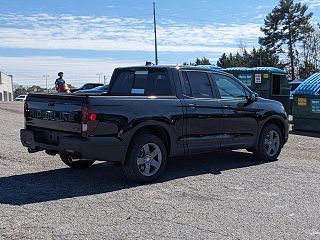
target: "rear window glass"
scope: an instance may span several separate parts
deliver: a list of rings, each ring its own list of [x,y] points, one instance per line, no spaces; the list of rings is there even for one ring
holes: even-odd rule
[[[141,71],[137,70],[138,71],[122,71],[117,75],[113,85],[111,88],[110,93],[114,95],[134,95],[153,96],[151,95],[158,96],[166,96],[171,95],[170,86],[170,82],[168,77],[165,71],[156,69],[158,70]]]
[[[209,78],[208,77],[207,73],[203,72],[192,71],[188,71],[182,73],[187,96],[191,96],[197,98],[213,98],[213,95]]]

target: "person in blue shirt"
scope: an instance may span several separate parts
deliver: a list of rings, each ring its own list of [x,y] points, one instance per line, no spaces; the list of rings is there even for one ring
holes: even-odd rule
[[[63,78],[63,72],[59,72],[58,74],[59,78],[57,78],[55,82],[56,88],[58,87],[56,86],[60,86],[64,84],[65,84],[65,82]]]
[[[59,72],[58,74],[59,78],[56,79],[55,84],[56,90],[59,92],[67,92],[68,94],[69,90],[69,89],[65,82],[65,80],[63,78],[63,72]]]

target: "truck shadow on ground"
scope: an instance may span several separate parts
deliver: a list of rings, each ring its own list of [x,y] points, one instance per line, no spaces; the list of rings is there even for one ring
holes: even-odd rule
[[[80,170],[65,168],[33,173],[4,177],[0,178],[0,204],[21,205],[50,201],[75,197],[106,193],[140,186],[140,184],[133,183],[125,179],[120,168],[108,163],[98,163],[88,169]],[[219,152],[203,155],[198,155],[182,158],[170,159],[165,174],[156,182],[150,184],[155,184],[185,177],[206,174],[212,174],[217,175],[228,170],[248,167],[261,164],[261,162],[256,161],[252,154],[244,152]]]

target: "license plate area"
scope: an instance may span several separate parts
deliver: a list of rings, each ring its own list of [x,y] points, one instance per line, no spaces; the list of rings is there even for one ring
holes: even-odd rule
[[[54,145],[58,145],[60,141],[61,137],[60,133],[49,131],[36,131],[35,134],[35,141],[38,142],[48,144]]]

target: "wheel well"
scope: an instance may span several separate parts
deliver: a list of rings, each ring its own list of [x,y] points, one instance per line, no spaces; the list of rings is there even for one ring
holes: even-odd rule
[[[167,153],[168,156],[170,152],[170,148],[171,144],[169,135],[168,131],[164,128],[160,126],[152,125],[148,126],[145,126],[136,131],[132,137],[130,141],[129,146],[130,146],[135,137],[142,133],[149,133],[156,136],[162,141],[165,146]]]
[[[282,134],[282,140],[284,141],[282,141],[284,144],[285,140],[285,126],[283,122],[279,119],[274,119],[276,118],[272,119],[271,119],[267,121],[264,125],[264,127],[269,124],[274,124],[279,127],[280,130]]]

